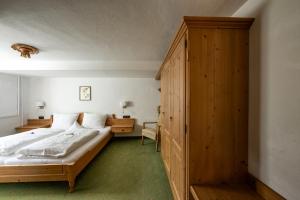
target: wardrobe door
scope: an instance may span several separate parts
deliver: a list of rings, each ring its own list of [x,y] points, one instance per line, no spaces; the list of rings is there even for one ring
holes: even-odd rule
[[[163,161],[165,162],[166,157],[165,152],[165,136],[164,132],[165,122],[165,101],[166,93],[165,74],[165,70],[164,68],[161,72],[161,82],[160,80],[161,90],[160,106],[161,124],[161,153]]]
[[[170,65],[168,61],[164,67],[163,74],[161,79],[163,88],[162,89],[162,113],[161,111],[162,117],[162,121],[163,121],[161,129],[162,151],[162,156],[166,169],[168,177],[170,174],[170,79],[171,81],[170,74],[170,69],[169,67]]]
[[[171,62],[172,64],[170,69],[171,73],[172,80],[171,85],[171,113],[170,117],[171,127],[171,174],[171,183],[173,190],[175,200],[181,200],[185,199],[185,37],[183,37],[181,41],[180,41],[171,58]]]

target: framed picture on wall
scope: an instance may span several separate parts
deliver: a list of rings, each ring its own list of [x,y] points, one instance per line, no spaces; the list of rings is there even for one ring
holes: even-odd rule
[[[82,101],[91,101],[91,86],[80,86],[79,89],[79,100]]]

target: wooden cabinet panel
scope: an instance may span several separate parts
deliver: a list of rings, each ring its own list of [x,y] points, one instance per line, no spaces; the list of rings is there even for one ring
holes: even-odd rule
[[[169,125],[168,124],[169,105],[168,104],[169,100],[169,96],[168,94],[169,90],[169,86],[168,81],[169,80],[168,76],[168,67],[166,67],[162,72],[162,76],[163,78],[161,82],[161,105],[160,109],[161,111],[162,129],[168,129]]]
[[[215,119],[214,110],[214,67],[215,63],[213,54],[215,47],[214,39],[215,29],[200,29],[198,30],[191,30],[192,34],[189,35],[190,45],[190,53],[191,51],[190,60],[190,109],[189,114],[190,118],[189,123],[189,147],[189,163],[192,163],[189,167],[189,174],[192,174],[189,181],[192,182],[198,181],[198,176],[202,182],[210,181],[210,177],[215,177],[215,171],[213,170],[215,162],[219,161],[210,158],[213,154],[215,156],[213,148],[210,148],[212,143],[215,141],[214,134],[214,117]]]
[[[168,66],[163,70],[162,75],[164,77],[162,82],[161,83],[161,112],[162,116],[161,139],[162,140],[161,145],[162,157],[167,170],[167,175],[170,176],[170,106],[171,108],[170,101],[170,71],[169,64],[168,62]]]
[[[181,150],[180,152],[181,147],[177,147],[176,142],[172,141],[171,150],[171,158],[170,181],[173,192],[174,200],[183,200],[185,197],[185,181],[184,170],[183,166],[185,162],[184,161],[182,157]]]
[[[191,185],[204,184],[215,184],[223,182],[238,183],[245,181],[247,174],[247,150],[248,84],[248,63],[249,29],[254,19],[237,18],[192,17],[184,17],[184,21],[173,42],[157,77],[161,77],[162,140],[162,155],[170,182],[175,200],[190,200],[188,189]]]
[[[216,97],[215,104],[216,115],[215,120],[215,134],[218,139],[215,145],[219,147],[215,149],[221,158],[217,158],[220,163],[216,165],[221,172],[217,175],[223,180],[237,181],[239,182],[247,178],[247,151],[248,137],[247,133],[248,129],[248,45],[248,30],[228,29],[220,29],[216,31],[215,37],[216,45],[215,58],[216,62],[215,71],[215,81],[214,88]]]
[[[165,145],[166,141],[165,143],[166,138],[165,140],[166,137],[163,131],[163,124],[161,127],[161,133],[160,137],[161,137],[160,139],[161,153],[162,158],[165,163],[166,156],[166,152],[165,152],[166,150],[164,149],[166,149]]]
[[[170,168],[171,174],[171,184],[176,197],[173,198],[180,200],[184,199],[185,193],[185,130],[185,37],[183,37],[176,48],[171,58],[172,68],[171,100],[171,105],[172,107],[170,119],[171,125],[171,133],[170,137],[171,141],[171,164]]]
[[[170,154],[171,150],[170,148],[171,148],[170,136],[168,132],[165,132],[165,137],[166,135],[165,140],[165,163],[168,176],[170,176],[170,164],[171,166],[170,162],[171,158]]]
[[[189,150],[190,164],[189,169],[191,183],[218,183],[226,181],[241,181],[246,178],[247,174],[247,91],[248,75],[247,71],[248,39],[247,31],[235,29],[200,29],[198,30],[191,30],[190,38],[191,42],[191,70],[190,74],[192,82],[190,88],[191,93],[190,98],[190,130],[194,134],[190,134],[190,152]]]

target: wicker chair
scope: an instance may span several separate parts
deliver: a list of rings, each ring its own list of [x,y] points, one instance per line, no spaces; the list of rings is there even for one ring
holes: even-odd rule
[[[159,141],[160,137],[159,133],[160,135],[160,124],[159,126],[158,122],[145,122],[143,123],[142,136],[142,145],[144,145],[144,137],[146,137],[156,141],[156,151],[158,151]],[[154,128],[148,127],[145,125],[149,125],[150,124],[156,124],[156,127]]]

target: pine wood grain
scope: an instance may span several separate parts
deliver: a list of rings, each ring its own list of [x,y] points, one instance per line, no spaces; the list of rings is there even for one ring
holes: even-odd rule
[[[255,191],[248,186],[246,185],[212,185],[214,186],[208,185],[194,185],[189,188],[194,199],[195,200],[263,200]]]
[[[248,31],[254,19],[248,18],[198,17],[184,17],[184,21],[177,34],[156,77],[161,80],[162,136],[162,155],[170,182],[174,198],[180,200],[189,199],[189,186],[196,184],[242,183],[246,181],[247,175],[248,101],[248,60],[249,36]]]

